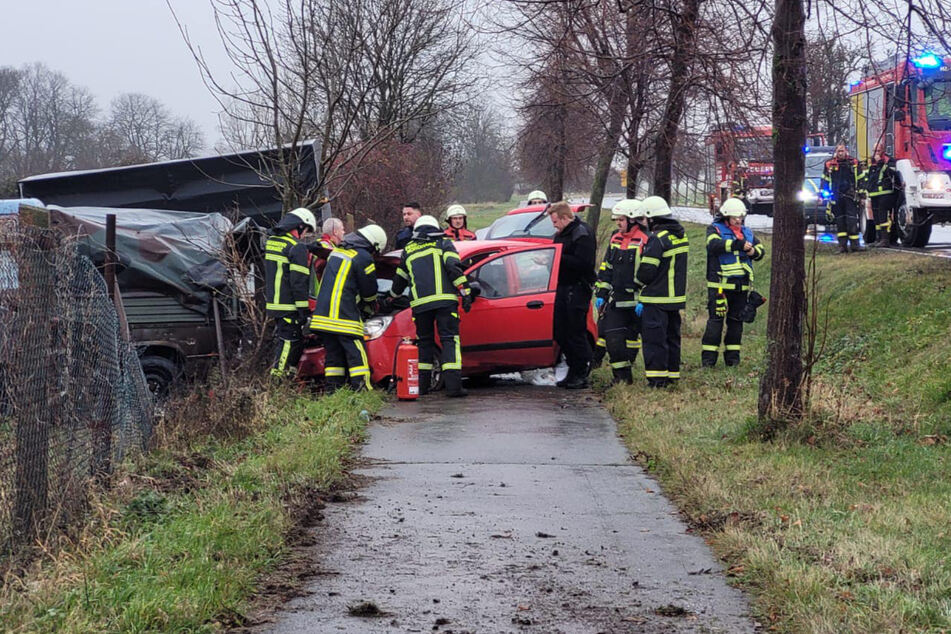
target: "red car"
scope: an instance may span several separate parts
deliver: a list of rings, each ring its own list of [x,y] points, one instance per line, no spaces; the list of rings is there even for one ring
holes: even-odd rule
[[[550,218],[544,212],[548,205],[532,205],[511,210],[501,217],[497,219],[486,229],[477,231],[478,238],[490,240],[519,238],[520,239],[530,239],[534,241],[550,241],[556,233]],[[580,213],[588,208],[589,204],[570,205],[575,213]]]
[[[543,244],[514,240],[476,241],[454,242],[470,281],[478,294],[469,313],[461,312],[460,331],[464,376],[471,377],[555,366],[560,354],[553,338],[553,307],[558,274],[561,245],[550,242]],[[385,384],[393,374],[395,351],[402,338],[416,339],[415,327],[411,318],[411,310],[407,308],[390,315],[376,315],[365,322],[365,338],[373,384]],[[322,376],[324,369],[324,349],[320,347],[306,347],[297,372],[300,378]],[[379,258],[376,265],[380,295],[389,291],[401,252],[396,251]],[[596,339],[597,330],[593,315],[589,310],[587,328],[592,345]],[[438,382],[438,373],[434,371],[434,383]]]

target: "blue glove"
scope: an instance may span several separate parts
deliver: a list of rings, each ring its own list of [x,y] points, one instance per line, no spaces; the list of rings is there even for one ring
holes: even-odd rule
[[[595,306],[597,311],[600,311],[602,307],[605,303],[605,299],[601,297],[597,297],[595,300]]]
[[[643,312],[644,306],[642,303],[638,302],[635,307],[635,313],[637,317],[641,317],[641,316]]]

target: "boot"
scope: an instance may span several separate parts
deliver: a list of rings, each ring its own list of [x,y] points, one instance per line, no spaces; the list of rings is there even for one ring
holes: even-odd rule
[[[361,377],[350,378],[349,385],[350,389],[354,392],[362,392],[371,391],[366,377],[361,376]]]
[[[617,385],[622,383],[627,384],[633,384],[633,377],[631,367],[626,367],[624,368],[616,368],[612,369],[613,378],[612,381],[612,385]]]
[[[879,235],[878,239],[873,246],[880,248],[887,248],[891,246],[890,243],[889,236],[887,231],[881,230],[883,231],[879,231]]]
[[[446,388],[447,396],[451,398],[465,397],[469,393],[462,386],[461,372],[457,370],[443,371],[444,380]]]
[[[850,238],[850,248],[851,252],[862,252],[866,250],[864,246],[862,246],[858,237],[854,238]]]
[[[844,236],[838,237],[839,249],[839,253],[845,254],[849,252],[849,242],[848,238]]]
[[[419,396],[427,395],[430,391],[432,380],[432,375],[430,370],[419,371],[418,383],[419,391]]]
[[[325,381],[326,390],[331,393],[336,391],[344,387],[346,381],[345,377],[339,376],[332,377],[327,377]]]

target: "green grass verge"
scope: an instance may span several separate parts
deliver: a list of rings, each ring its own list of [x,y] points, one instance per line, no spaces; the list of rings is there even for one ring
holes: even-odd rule
[[[467,212],[467,225],[470,230],[474,231],[488,226],[496,219],[504,215],[510,210],[518,207],[521,199],[518,195],[513,195],[509,201],[503,202],[474,202],[462,203]]]
[[[0,595],[0,631],[84,632],[213,631],[227,624],[240,623],[261,577],[285,561],[290,551],[287,539],[295,524],[292,509],[305,504],[314,490],[331,486],[343,477],[345,461],[355,442],[362,438],[367,417],[361,411],[374,412],[383,404],[379,393],[355,394],[345,391],[321,398],[263,393],[262,419],[257,430],[238,442],[205,442],[183,451],[156,451],[118,472],[115,485],[93,504],[97,520],[91,522],[75,545],[42,562],[21,579],[9,581]]]
[[[810,419],[771,442],[762,442],[751,435],[763,363],[766,316],[764,309],[744,335],[743,366],[700,370],[700,339],[705,323],[703,228],[691,226],[690,285],[683,335],[683,379],[680,386],[660,394],[648,391],[644,383],[607,389],[606,401],[631,452],[659,478],[665,490],[726,563],[737,584],[751,591],[756,615],[775,630],[793,632],[945,631],[951,627],[951,455],[947,440],[951,430],[951,261],[891,252],[839,256],[824,250],[817,256],[823,314],[828,314],[824,355],[818,363]],[[768,261],[757,265],[757,288],[768,294]],[[601,369],[596,377],[605,386],[609,371]]]

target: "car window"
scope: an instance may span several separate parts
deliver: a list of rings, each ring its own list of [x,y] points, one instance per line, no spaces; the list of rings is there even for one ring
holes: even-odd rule
[[[482,297],[492,299],[547,291],[549,285],[554,258],[555,248],[545,248],[507,254],[485,263],[474,272],[472,279],[478,281],[482,289]]]
[[[529,237],[552,238],[555,234],[555,229],[549,217],[545,216],[533,224],[532,223],[540,215],[536,213],[520,213],[501,217],[492,223],[486,235],[486,239],[498,239],[512,237]]]

